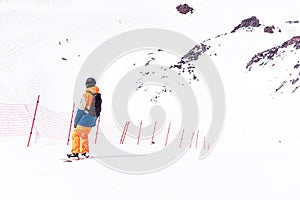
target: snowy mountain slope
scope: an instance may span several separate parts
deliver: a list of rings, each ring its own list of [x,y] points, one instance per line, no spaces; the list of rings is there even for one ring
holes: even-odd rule
[[[288,90],[286,87],[289,87],[290,93],[295,93],[299,86],[297,83],[299,79],[299,73],[297,70],[299,66],[300,61],[298,60],[299,56],[297,55],[299,47],[299,36],[295,36],[282,44],[254,55],[247,65],[246,69],[247,68],[250,72],[252,69],[252,64],[257,63],[256,65],[271,68],[273,68],[273,71],[281,71],[280,75],[286,74],[286,76],[280,85],[276,88],[274,93],[279,92],[283,93],[281,89]],[[280,66],[275,66],[278,62]],[[286,56],[289,59],[285,59]],[[294,62],[294,64],[291,63]]]
[[[62,163],[60,159],[71,147],[58,143],[49,145],[34,143],[26,149],[27,137],[1,137],[2,160],[0,169],[1,181],[1,198],[6,199],[81,199],[85,198],[128,199],[218,199],[222,198],[239,199],[298,199],[299,158],[298,114],[300,110],[296,105],[299,99],[298,92],[273,97],[269,96],[285,77],[278,62],[276,70],[257,67],[248,73],[245,67],[253,55],[275,46],[279,45],[298,34],[299,28],[297,24],[285,24],[286,20],[299,20],[298,1],[251,1],[247,6],[241,1],[208,1],[185,1],[195,9],[194,14],[180,15],[175,8],[184,2],[178,1],[87,1],[83,3],[79,1],[1,1],[0,58],[1,103],[16,103],[35,102],[37,94],[41,94],[41,104],[56,111],[69,112],[72,105],[73,85],[80,67],[88,55],[100,44],[115,35],[132,29],[150,27],[164,28],[180,32],[200,43],[221,33],[230,32],[243,19],[256,15],[263,24],[279,26],[281,31],[273,34],[263,33],[263,27],[254,28],[252,32],[240,30],[233,34],[211,39],[204,44],[212,47],[208,52],[219,71],[226,91],[227,108],[226,121],[221,139],[211,155],[201,162],[197,158],[200,150],[192,149],[176,163],[167,169],[152,174],[136,176],[118,173],[91,159],[83,162]],[[290,54],[280,63],[291,63],[287,68],[294,67],[296,54]],[[92,142],[95,135],[95,129],[90,137]],[[133,150],[142,151],[139,147],[133,146]],[[273,81],[276,74],[278,81]]]
[[[223,56],[218,53],[218,49],[222,48],[224,41],[230,45],[232,49],[223,51],[222,53],[229,51],[235,59],[233,60],[236,61],[237,50],[242,50],[246,53],[250,53],[256,49],[261,49],[268,48],[268,49],[260,52],[256,52],[254,56],[245,64],[248,71],[252,71],[254,65],[256,70],[260,65],[264,68],[270,68],[269,72],[269,81],[277,83],[277,86],[273,85],[273,89],[274,93],[278,92],[284,86],[289,87],[286,91],[295,92],[298,87],[297,83],[298,77],[297,71],[299,62],[298,59],[297,51],[299,47],[298,43],[299,37],[295,34],[296,30],[300,28],[297,24],[290,23],[275,27],[274,25],[268,26],[260,23],[258,19],[254,17],[244,20],[230,32],[223,33],[211,38],[204,40],[202,44],[206,46],[205,52],[211,56],[214,60],[218,60],[218,55]],[[274,42],[282,43],[269,49],[268,45],[274,44]],[[272,33],[268,33],[265,28],[274,27]],[[230,54],[225,58],[230,59]],[[290,31],[289,28],[293,28],[293,31]],[[271,74],[275,74],[272,78]],[[257,24],[252,25],[252,22]],[[278,81],[282,81],[279,84]],[[273,91],[269,91],[270,94]],[[280,80],[273,80],[278,79]]]

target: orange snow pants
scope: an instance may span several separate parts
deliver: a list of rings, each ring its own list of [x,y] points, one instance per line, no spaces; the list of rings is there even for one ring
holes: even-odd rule
[[[88,136],[92,128],[93,127],[88,127],[77,125],[77,127],[73,130],[72,137],[72,148],[71,152],[74,153],[84,153],[89,152],[89,145]]]

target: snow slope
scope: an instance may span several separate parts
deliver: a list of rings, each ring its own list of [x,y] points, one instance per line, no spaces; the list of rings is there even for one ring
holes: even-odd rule
[[[120,173],[104,166],[93,159],[69,163],[64,163],[60,160],[70,149],[63,140],[52,143],[32,142],[29,148],[26,147],[29,131],[17,137],[0,137],[2,156],[0,168],[0,177],[1,199],[102,199],[221,199],[299,199],[300,195],[298,182],[300,162],[298,156],[300,152],[297,116],[300,110],[298,106],[299,92],[271,95],[283,76],[284,64],[272,69],[258,68],[248,73],[246,66],[253,55],[280,44],[299,34],[299,24],[288,24],[284,21],[299,19],[299,1],[253,1],[245,2],[232,0],[226,1],[209,0],[197,1],[112,1],[49,1],[10,1],[0,1],[0,103],[34,103],[38,94],[41,94],[41,104],[54,111],[69,112],[72,105],[75,80],[83,62],[96,47],[111,37],[133,29],[151,27],[169,29],[184,34],[199,43],[211,38],[206,44],[211,45],[209,52],[222,78],[226,95],[226,118],[220,141],[210,155],[203,160],[198,160],[199,150],[192,148],[177,162],[164,170],[149,174],[133,175]],[[241,30],[223,37],[213,38],[219,34],[229,32],[242,20],[255,15],[266,25],[274,25],[281,28],[282,33],[266,34],[259,27],[252,32]],[[182,15],[174,8],[183,3],[187,3],[195,9],[193,14]],[[126,149],[133,151],[152,151],[154,147],[145,142],[141,146],[133,147],[128,142]],[[296,54],[285,56],[282,63],[294,63]],[[111,122],[103,120],[103,128],[111,129]],[[91,142],[95,136],[95,129],[91,134]],[[138,125],[139,116],[133,116]],[[106,156],[121,156],[119,155],[102,155]]]

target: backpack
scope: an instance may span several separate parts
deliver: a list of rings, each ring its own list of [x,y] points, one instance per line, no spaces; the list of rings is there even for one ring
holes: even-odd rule
[[[93,101],[89,110],[88,111],[90,115],[99,117],[100,116],[102,101],[101,95],[102,94],[98,93],[94,95],[93,94],[94,98]]]

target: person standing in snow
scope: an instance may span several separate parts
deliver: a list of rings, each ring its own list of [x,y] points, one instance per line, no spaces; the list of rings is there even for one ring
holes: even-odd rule
[[[100,115],[102,99],[101,98],[101,94],[99,93],[99,89],[96,85],[96,80],[93,78],[88,78],[86,81],[86,90],[81,99],[74,121],[74,128],[72,135],[72,147],[71,154],[67,154],[68,158],[75,157],[79,158],[80,154],[88,159],[89,156],[89,145],[88,136],[92,128],[96,125],[97,118]],[[94,99],[97,96],[96,102],[98,106],[97,111],[95,111],[95,103]],[[100,108],[98,107],[100,103]]]

